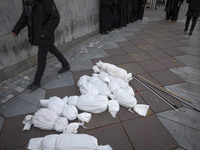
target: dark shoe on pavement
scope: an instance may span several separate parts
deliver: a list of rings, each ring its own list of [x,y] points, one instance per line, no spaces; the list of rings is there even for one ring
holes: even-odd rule
[[[70,66],[66,67],[60,68],[62,69],[58,71],[59,75],[61,73],[63,73],[70,70]]]
[[[31,84],[26,88],[30,90],[35,90],[40,87],[40,84],[35,84],[33,83]]]
[[[192,35],[192,31],[191,32],[190,30],[189,35]]]

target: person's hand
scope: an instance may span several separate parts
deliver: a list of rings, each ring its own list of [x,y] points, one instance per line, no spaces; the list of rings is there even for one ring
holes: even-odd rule
[[[41,35],[41,38],[44,38],[44,35]]]
[[[17,34],[13,32],[12,31],[12,35],[15,37],[17,37]]]

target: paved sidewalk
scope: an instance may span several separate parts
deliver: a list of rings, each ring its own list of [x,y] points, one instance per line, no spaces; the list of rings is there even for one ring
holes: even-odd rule
[[[58,76],[57,72],[61,66],[55,58],[49,59],[41,85],[42,87],[33,92],[25,89],[27,85],[31,83],[36,69],[36,66],[7,80],[0,83],[0,98],[1,102],[0,109],[0,150],[25,150],[29,140],[32,138],[48,135],[57,132],[53,131],[46,131],[33,127],[30,131],[22,132],[23,127],[22,121],[27,114],[32,114],[40,108],[39,100],[53,96],[58,96],[62,98],[65,96],[78,95],[80,94],[76,84],[79,77],[86,74],[90,76],[93,72],[92,67],[99,60],[117,65],[136,75],[141,75],[151,81],[191,101],[194,106],[200,109],[200,30],[199,21],[192,36],[188,36],[184,31],[185,13],[182,9],[177,22],[168,22],[164,21],[165,15],[163,7],[158,7],[158,11],[146,10],[143,21],[138,21],[120,29],[115,30],[108,35],[97,35],[78,45],[74,48],[64,53],[64,54],[69,61],[71,66],[71,70]],[[147,117],[143,117],[129,112],[126,108],[120,107],[120,111],[115,119],[107,112],[100,114],[92,115],[91,121],[86,125],[87,129],[80,128],[78,133],[85,133],[96,136],[100,145],[110,144],[113,150],[183,150],[200,150],[200,112],[196,111],[172,97],[160,91],[159,92],[179,107],[179,112],[175,111],[160,99],[139,83],[133,79],[130,83],[136,93],[136,98],[139,103],[145,103],[149,105],[151,110]]]

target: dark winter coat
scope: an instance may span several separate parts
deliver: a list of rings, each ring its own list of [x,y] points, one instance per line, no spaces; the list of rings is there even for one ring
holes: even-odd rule
[[[100,14],[99,12],[100,18],[100,33],[103,33],[107,31],[111,28],[112,24],[112,1],[110,0],[100,0]]]
[[[188,17],[199,17],[200,15],[200,0],[187,0],[187,3],[189,3],[188,10],[186,14]]]
[[[28,13],[27,2],[27,0],[22,0],[23,6],[23,11],[18,21],[14,27],[12,31],[13,32],[16,34],[20,34],[18,33],[26,26],[28,26],[28,31],[29,41],[32,45],[43,46],[47,46],[54,43],[55,42],[54,31],[58,25],[60,20],[60,16],[55,4],[53,0],[33,0],[31,14]],[[42,36],[43,34],[43,38]]]

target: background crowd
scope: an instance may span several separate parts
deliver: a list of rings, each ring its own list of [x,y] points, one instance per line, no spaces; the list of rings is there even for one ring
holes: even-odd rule
[[[108,31],[112,31],[113,29],[118,28],[125,26],[129,23],[131,23],[139,19],[142,20],[143,17],[146,0],[100,0],[100,33],[103,34],[108,34]]]

